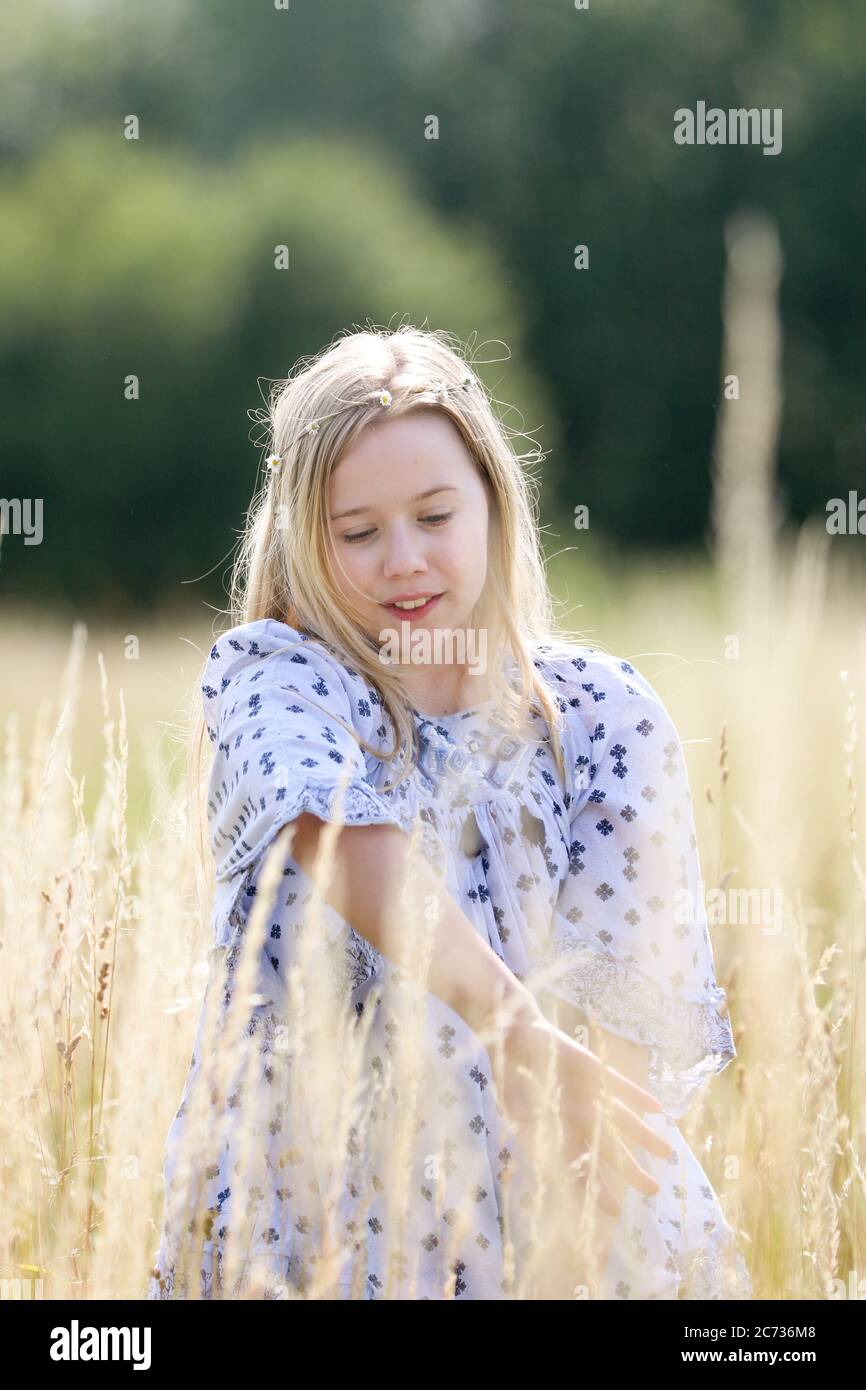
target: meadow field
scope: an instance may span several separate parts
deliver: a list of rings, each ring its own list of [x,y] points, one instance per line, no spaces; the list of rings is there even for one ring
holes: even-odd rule
[[[672,713],[686,751],[718,978],[727,991],[739,1055],[680,1123],[738,1232],[759,1299],[851,1297],[866,1273],[866,1182],[863,1153],[866,1064],[862,1028],[866,903],[862,853],[866,660],[862,574],[849,547],[819,525],[780,537],[746,587],[721,593],[720,567],[701,557],[627,564],[597,547],[563,538],[549,569],[564,628],[629,660],[653,683]],[[208,969],[207,883],[197,885],[184,794],[184,736],[213,627],[193,614],[131,633],[6,613],[2,619],[3,837],[0,845],[3,1188],[4,1210],[0,1278],[33,1282],[45,1297],[141,1297],[153,1257],[162,1207],[162,1146],[183,1085]]]

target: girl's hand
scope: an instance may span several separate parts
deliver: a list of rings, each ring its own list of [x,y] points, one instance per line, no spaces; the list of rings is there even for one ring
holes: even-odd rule
[[[666,1159],[674,1152],[670,1145],[641,1120],[634,1110],[660,1112],[661,1106],[651,1094],[607,1065],[538,1012],[524,1013],[505,1030],[501,1045],[493,1044],[489,1050],[497,1093],[507,1116],[522,1134],[528,1132],[534,1122],[539,1084],[543,1088],[553,1048],[556,1079],[560,1083],[565,1156],[570,1163],[590,1151],[596,1119],[596,1106],[604,1089],[612,1106],[609,1116],[602,1113],[600,1121],[599,1154],[620,1178],[606,1179],[599,1164],[599,1203],[603,1210],[616,1217],[621,1209],[616,1190],[623,1182],[652,1197],[659,1191],[659,1183],[640,1165],[626,1145],[630,1142]]]

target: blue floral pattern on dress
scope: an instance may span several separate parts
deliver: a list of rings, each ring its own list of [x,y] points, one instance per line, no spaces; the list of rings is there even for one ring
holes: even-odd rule
[[[520,979],[528,979],[541,961],[560,972],[551,989],[603,1028],[650,1049],[649,1087],[664,1104],[662,1114],[643,1116],[675,1149],[669,1162],[637,1149],[637,1157],[661,1184],[654,1198],[626,1188],[605,1273],[606,1298],[751,1298],[750,1279],[712,1186],[675,1124],[708,1080],[736,1055],[704,916],[691,797],[680,740],[665,707],[648,681],[628,661],[566,641],[539,645],[533,659],[563,712],[564,787],[540,711],[532,715],[536,738],[518,740],[499,729],[491,703],[435,719],[414,711],[421,751],[419,766],[397,789],[387,789],[396,769],[358,746],[354,733],[386,752],[394,733],[380,694],[324,643],[270,618],[242,625],[220,636],[211,650],[202,681],[205,720],[215,755],[208,790],[208,820],[216,883],[212,922],[214,950],[232,957],[250,910],[265,850],[280,829],[304,811],[350,824],[421,825],[421,847],[480,934]],[[416,1224],[409,1234],[417,1298],[438,1298],[450,1271],[456,1298],[503,1298],[502,1183],[511,1156],[502,1138],[488,1055],[461,1018],[431,994],[427,1014],[435,1065],[448,1067],[447,1106],[475,1152],[473,1227],[457,1259],[443,1266],[450,1206],[436,1224],[421,1182]],[[275,1281],[304,1289],[303,1218],[274,1164],[273,1191],[262,1193],[262,1241]],[[350,996],[356,1011],[389,964],[325,903],[321,909],[335,988]],[[291,858],[261,964],[270,988],[279,989],[291,962],[293,933],[313,886]],[[234,1137],[229,1128],[203,1187],[214,1222],[198,1294],[212,1297],[220,1259],[220,1224],[230,1211]],[[148,1298],[185,1296],[174,1277],[174,1252],[181,1237],[166,1217]],[[377,1252],[386,1219],[382,1205],[371,1216],[365,1298],[382,1298],[387,1276]],[[167,1139],[164,1175],[168,1192],[198,1058],[205,999],[187,1084]],[[675,911],[676,893],[690,889],[698,909],[686,923]],[[381,1049],[395,1046],[382,1010],[372,1024]],[[455,1207],[468,1177],[449,1173]],[[260,1013],[265,1053],[269,1014]]]

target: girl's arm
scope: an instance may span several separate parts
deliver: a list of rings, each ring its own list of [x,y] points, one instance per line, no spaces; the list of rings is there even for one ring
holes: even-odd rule
[[[418,855],[417,890],[422,897],[437,895],[443,913],[434,940],[428,987],[478,1032],[493,1021],[497,1008],[506,1006],[529,1019],[544,1015],[571,1038],[580,1024],[588,1029],[586,1048],[599,1055],[604,1044],[606,1063],[645,1089],[649,1064],[648,1050],[587,1022],[579,1008],[551,995],[543,995],[540,1004],[476,931],[472,923],[452,898],[423,855]],[[395,902],[408,851],[408,836],[395,825],[344,826],[338,837],[335,874],[325,900],[385,957],[396,963],[405,926],[398,910],[384,910]],[[304,872],[312,879],[319,835],[324,823],[307,811],[298,817],[291,851]],[[502,1003],[497,1005],[497,992],[501,992]]]
[[[424,855],[417,854],[416,889],[423,899],[432,895],[439,900],[441,915],[434,927],[432,956],[424,987],[450,1006],[477,1034],[497,1026],[497,1016],[506,1009],[514,1021],[502,1030],[504,1057],[499,1061],[496,1048],[490,1055],[497,1093],[508,1114],[519,1124],[530,1121],[533,1103],[531,1078],[545,1075],[552,1046],[563,1082],[562,1103],[569,1158],[583,1154],[595,1122],[595,1106],[602,1087],[608,1088],[613,1100],[613,1117],[601,1127],[600,1153],[615,1169],[600,1198],[605,1209],[615,1216],[626,1182],[649,1196],[659,1191],[658,1181],[635,1159],[627,1144],[640,1145],[659,1156],[669,1158],[672,1148],[629,1108],[659,1110],[655,1097],[612,1068],[606,1073],[597,1056],[547,1021],[535,998],[491,948],[450,895]],[[400,945],[406,931],[397,899],[408,867],[409,836],[397,825],[345,825],[338,830],[333,876],[323,896],[332,908],[386,957],[402,968]],[[306,876],[315,880],[317,843],[323,822],[307,811],[297,817],[292,852]]]
[[[541,1013],[531,992],[520,982],[476,930],[421,852],[416,867],[416,891],[421,903],[432,894],[439,899],[441,917],[436,927],[427,987],[478,1032],[493,1022],[499,1008],[531,1018]],[[343,826],[338,833],[334,874],[324,900],[390,961],[400,964],[400,945],[406,930],[398,899],[400,886],[407,864],[409,837],[399,826],[377,825]],[[291,853],[308,877],[313,878],[319,835],[324,823],[307,811],[298,817]]]

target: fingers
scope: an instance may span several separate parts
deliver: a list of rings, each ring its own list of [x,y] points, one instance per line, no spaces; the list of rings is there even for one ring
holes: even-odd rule
[[[634,1093],[639,1097],[648,1097],[652,1102],[652,1106],[646,1106],[640,1100],[637,1109],[651,1109],[657,1113],[662,1109],[658,1101],[642,1088],[631,1082],[611,1068],[604,1066],[601,1081],[601,1091],[607,1090],[611,1096],[615,1119],[618,1126],[633,1142],[662,1158],[670,1158],[674,1151],[672,1146],[634,1113],[629,1095]]]
[[[632,1111],[624,1100],[617,1098],[617,1093],[628,1095],[634,1093],[652,1102],[652,1107],[661,1110],[659,1103],[640,1087],[628,1081],[614,1070],[600,1064],[599,1085],[593,1104],[597,1106],[605,1093],[611,1102],[603,1116],[599,1134],[599,1153],[627,1183],[646,1195],[655,1196],[660,1189],[660,1185],[632,1154],[626,1143],[639,1147],[660,1158],[670,1159],[674,1152],[673,1147]],[[586,1111],[579,1125],[584,1134],[590,1134],[593,1126],[587,1124]]]
[[[604,1213],[614,1219],[620,1215],[622,1207],[622,1200],[627,1184],[617,1172],[599,1156],[598,1166],[596,1172],[598,1205]],[[575,1180],[576,1185],[586,1198],[589,1186],[589,1173],[583,1170]],[[583,1156],[588,1159],[588,1153]]]
[[[600,1156],[611,1166],[623,1183],[631,1186],[648,1196],[656,1196],[660,1189],[660,1183],[637,1160],[619,1136],[614,1133],[607,1133],[602,1137],[599,1147]]]
[[[661,1104],[655,1096],[608,1065],[602,1063],[602,1069],[606,1083],[613,1092],[629,1106],[639,1110],[648,1110],[655,1113],[660,1112],[662,1108]]]
[[[596,1055],[562,1034],[562,1040],[569,1045],[565,1054],[570,1068],[566,1076],[574,1088],[566,1086],[567,1106],[576,1134],[586,1139],[597,1129],[592,1114],[596,1106],[602,1104],[601,1124],[597,1127],[600,1157],[610,1165],[623,1181],[649,1197],[659,1193],[660,1185],[632,1154],[628,1145],[641,1148],[658,1158],[671,1159],[674,1148],[637,1115],[634,1110],[660,1114],[662,1104],[649,1092],[600,1060]],[[599,1204],[611,1217],[620,1214],[621,1206],[602,1183]]]
[[[619,1100],[613,1100],[613,1120],[623,1137],[661,1158],[670,1159],[674,1152],[673,1146],[637,1116]]]
[[[615,1173],[605,1174],[602,1170],[605,1165],[600,1162],[596,1172],[597,1190],[596,1195],[599,1207],[608,1215],[614,1218],[619,1216],[621,1209],[621,1203],[619,1195],[625,1185]],[[577,1169],[572,1180],[575,1186],[581,1193],[584,1199],[587,1198],[589,1186],[589,1173],[586,1169],[585,1162],[589,1156],[585,1151],[579,1160],[574,1161],[571,1166],[572,1170]],[[617,1187],[619,1192],[614,1191]]]
[[[614,1218],[619,1216],[621,1209],[621,1204],[612,1194],[606,1186],[602,1183],[600,1187],[598,1199],[599,1205],[601,1209]]]
[[[597,1179],[599,1186],[598,1201],[603,1210],[614,1217],[619,1215],[621,1208],[621,1197],[627,1184],[648,1196],[655,1196],[660,1189],[660,1184],[635,1158],[614,1126],[604,1123],[598,1133],[598,1158]],[[575,1181],[586,1192],[588,1181],[588,1172],[581,1172]],[[589,1157],[588,1151],[584,1149],[581,1162]]]
[[[624,1148],[623,1157],[623,1174],[630,1183],[638,1190],[648,1196],[655,1196],[660,1190],[660,1184],[647,1170],[642,1167],[628,1150]]]
[[[655,1196],[660,1189],[660,1185],[647,1170],[641,1166],[618,1135],[608,1132],[603,1137],[600,1146],[600,1153],[613,1167],[622,1180],[648,1196]]]

